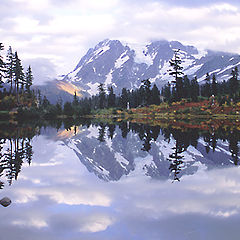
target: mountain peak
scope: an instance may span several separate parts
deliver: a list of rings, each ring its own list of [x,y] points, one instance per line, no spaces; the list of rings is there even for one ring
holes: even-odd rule
[[[178,41],[172,41],[160,40],[145,44],[123,43],[118,40],[105,39],[97,44],[94,48],[90,48],[86,54],[81,59],[73,71],[66,75],[63,80],[71,83],[83,89],[86,95],[90,95],[97,94],[97,87],[99,83],[103,83],[107,86],[113,86],[116,92],[120,92],[122,88],[132,89],[140,86],[142,79],[149,79],[160,88],[172,79],[167,72],[169,68],[169,61],[173,56],[175,49],[180,49],[180,55],[183,61],[182,65],[184,74],[188,75],[190,78],[196,76],[200,81],[204,79],[207,72],[211,74],[215,73],[218,81],[226,79],[230,73],[232,68],[239,65],[240,61],[240,56],[236,54],[213,52],[215,51],[200,51],[193,46],[185,45]]]

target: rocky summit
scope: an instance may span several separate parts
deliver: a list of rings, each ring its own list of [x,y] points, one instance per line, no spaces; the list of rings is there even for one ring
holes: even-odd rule
[[[89,49],[85,56],[83,56],[73,71],[66,75],[62,81],[66,81],[79,87],[88,95],[92,95],[96,94],[99,83],[104,83],[106,87],[110,85],[114,87],[116,92],[120,92],[122,88],[133,89],[137,87],[141,84],[141,80],[148,79],[160,88],[168,82],[171,78],[168,73],[170,67],[169,60],[174,56],[174,50],[179,49],[184,74],[190,77],[197,76],[199,83],[204,80],[206,73],[215,74],[218,81],[228,80],[231,71],[234,67],[240,65],[240,56],[236,54],[227,53],[208,50],[199,50],[193,46],[186,46],[177,41],[155,41],[145,45],[123,43],[118,40],[107,40],[98,43],[94,48]]]
[[[181,58],[182,62],[183,71],[190,79],[196,76],[200,84],[204,82],[206,73],[215,74],[217,81],[229,80],[231,72],[233,68],[240,65],[240,55],[232,53],[219,52],[210,50],[199,50],[193,46],[187,46],[177,41],[169,41],[163,40],[159,41],[155,41],[145,45],[124,43],[118,40],[111,40],[107,39],[97,44],[94,48],[90,48],[84,56],[80,60],[76,67],[69,73],[60,79],[49,83],[51,87],[47,86],[41,87],[42,93],[48,97],[53,103],[60,95],[63,100],[71,100],[75,90],[79,96],[91,96],[98,93],[98,87],[99,83],[104,83],[106,88],[109,86],[113,86],[115,92],[120,93],[122,88],[133,89],[139,87],[142,80],[150,79],[151,83],[156,85],[161,89],[167,82],[173,80],[168,71],[170,68],[169,60],[173,58],[175,50],[179,50],[179,54]],[[76,89],[73,91],[69,90]]]

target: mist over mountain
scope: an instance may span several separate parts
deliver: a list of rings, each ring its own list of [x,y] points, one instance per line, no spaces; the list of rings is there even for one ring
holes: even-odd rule
[[[63,84],[66,86],[69,84],[75,87],[80,96],[90,96],[98,93],[98,87],[99,83],[104,83],[105,87],[113,86],[115,92],[120,93],[122,88],[133,89],[139,87],[143,79],[150,79],[151,83],[156,85],[160,88],[173,78],[167,73],[170,67],[169,60],[173,57],[175,49],[180,49],[180,56],[182,60],[182,65],[184,74],[189,76],[191,80],[195,75],[200,83],[204,81],[206,73],[216,74],[217,81],[229,80],[231,71],[234,67],[240,65],[240,55],[231,53],[220,52],[208,50],[199,50],[193,46],[187,46],[177,41],[168,41],[164,40],[152,42],[146,45],[124,43],[117,40],[111,40],[107,39],[97,44],[94,48],[90,48],[84,56],[80,60],[76,67],[69,73],[60,80],[56,81],[56,88],[60,89],[59,85]],[[49,94],[53,97],[53,91]]]

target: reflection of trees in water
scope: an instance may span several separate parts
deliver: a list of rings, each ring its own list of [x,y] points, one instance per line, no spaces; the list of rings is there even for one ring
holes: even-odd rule
[[[21,170],[22,165],[25,159],[27,161],[30,166],[32,158],[33,153],[31,144],[31,140],[29,138],[25,138],[21,139],[22,138],[17,138],[15,139],[8,139],[5,143],[9,146],[6,150],[2,155],[1,161],[0,163],[1,175],[3,175],[3,172],[7,172],[5,174],[7,178],[10,185],[11,185],[14,178],[16,181]]]
[[[108,138],[113,139],[114,134],[116,127],[116,125],[114,124],[109,124],[108,127]]]
[[[106,132],[105,131],[106,125],[102,123],[101,122],[99,128],[98,133],[99,131],[98,139],[100,142],[104,142],[105,140],[105,136]]]
[[[144,142],[143,143],[142,150],[145,151],[149,151],[151,148],[151,141],[156,141],[160,133],[160,126],[152,126],[144,125],[134,124],[130,124],[130,128],[135,132],[138,133],[140,140]]]
[[[210,149],[214,150],[212,151],[214,152],[216,148],[217,144],[217,142],[218,138],[217,138],[215,130],[213,126],[211,126],[209,130],[208,132],[207,130],[207,132],[203,134],[203,138],[206,144],[207,142],[207,145],[205,147],[206,152],[209,153]]]
[[[180,154],[186,151],[189,146],[191,145],[197,148],[197,144],[199,137],[198,131],[195,129],[191,129],[188,131],[184,131],[180,129],[166,128],[168,129],[163,130],[165,138],[166,139],[167,138],[169,143],[172,136],[175,140],[175,146],[171,149],[173,149],[173,153],[169,154],[169,158],[168,159],[170,162],[169,170],[173,173],[173,180],[176,181],[174,180],[180,181],[179,176],[180,172],[184,165],[184,156]]]
[[[179,175],[184,166],[184,159],[183,154],[187,149],[190,145],[197,148],[198,142],[200,138],[206,143],[205,148],[206,154],[211,150],[214,152],[217,146],[219,140],[228,141],[229,145],[229,150],[232,155],[230,160],[236,165],[240,164],[239,163],[239,148],[238,143],[240,139],[240,131],[236,129],[232,129],[224,127],[219,127],[216,131],[213,126],[209,126],[209,131],[197,129],[198,128],[174,128],[174,126],[163,127],[157,126],[150,126],[142,124],[122,122],[115,124],[100,124],[98,140],[100,141],[104,141],[105,137],[112,139],[117,125],[121,131],[122,137],[126,138],[129,132],[132,131],[138,134],[139,138],[142,142],[142,146],[141,150],[149,152],[151,149],[151,144],[156,141],[160,133],[164,137],[165,141],[169,143],[171,139],[175,139],[175,146],[172,148],[173,152],[169,155],[168,159],[170,162],[169,168],[173,175],[174,180],[179,180]]]
[[[238,144],[240,140],[240,131],[235,128],[233,128],[225,129],[224,126],[220,128],[217,131],[212,127],[210,131],[205,131],[202,135],[204,140],[207,145],[205,147],[207,153],[209,153],[210,149],[214,150],[212,151],[214,152],[217,146],[217,143],[218,139],[223,141],[225,142],[227,141],[229,145],[229,150],[231,154],[231,160],[235,165],[239,165],[239,149]]]
[[[17,180],[19,174],[21,170],[23,162],[26,161],[30,165],[32,160],[33,152],[31,142],[32,137],[35,135],[35,129],[30,128],[24,129],[14,129],[11,135],[9,132],[6,137],[0,140],[0,177],[5,176],[11,186],[13,180]],[[0,182],[0,188],[3,188],[4,184],[3,182]]]
[[[239,165],[239,159],[238,155],[239,153],[239,149],[238,144],[240,137],[239,131],[236,131],[236,129],[232,131],[231,130],[229,137],[229,149],[232,155],[232,159],[235,165]]]

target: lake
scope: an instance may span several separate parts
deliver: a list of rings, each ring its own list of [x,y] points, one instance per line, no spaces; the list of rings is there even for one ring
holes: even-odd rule
[[[18,128],[14,125],[1,127],[1,135],[0,146],[1,151],[0,176],[0,198],[9,197],[13,203],[5,208],[0,205],[0,231],[1,239],[8,240],[118,240],[214,240],[239,239],[240,231],[239,225],[240,219],[240,187],[239,146],[240,134],[239,127],[230,124],[226,125],[222,124],[215,125],[191,127],[183,124],[169,125],[170,124],[152,126],[126,122],[107,123],[88,120],[73,126],[69,123],[42,126],[24,125]]]

